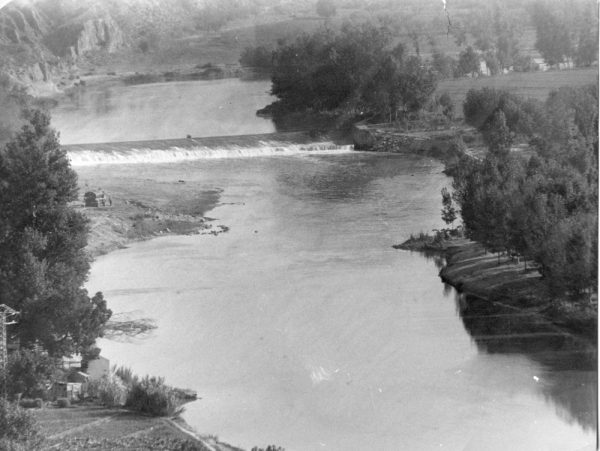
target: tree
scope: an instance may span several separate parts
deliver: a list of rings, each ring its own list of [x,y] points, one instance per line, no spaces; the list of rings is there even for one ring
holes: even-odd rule
[[[51,127],[48,114],[35,110],[28,113],[29,122],[0,152],[0,256],[0,301],[20,312],[18,324],[11,327],[11,333],[20,340],[22,346],[39,343],[52,355],[62,355],[74,352],[85,352],[93,345],[111,314],[100,292],[90,299],[83,286],[89,271],[89,261],[84,249],[87,243],[88,222],[84,216],[69,206],[69,202],[77,199],[77,176],[71,168],[65,151],[60,147],[57,134]]]
[[[267,108],[275,117],[297,112],[360,115],[394,120],[398,114],[416,111],[423,107],[436,88],[436,81],[432,70],[424,65],[420,58],[414,56],[406,57],[403,45],[391,46],[392,38],[389,29],[384,26],[376,27],[369,23],[358,25],[345,23],[339,32],[325,30],[309,36],[304,35],[291,44],[282,43],[274,53],[272,75],[272,93],[279,99]]]
[[[452,78],[457,70],[457,64],[456,60],[451,57],[446,55],[440,51],[436,49],[432,55],[432,67],[434,71],[438,73],[439,78]]]
[[[458,66],[458,70],[459,74],[464,75],[469,74],[473,76],[479,73],[480,67],[480,59],[478,54],[474,50],[470,45],[464,51],[460,53],[459,57]]]
[[[545,284],[554,297],[568,296],[578,300],[588,299],[588,293],[597,285],[598,259],[598,170],[598,153],[597,102],[597,87],[563,88],[551,94],[545,105],[527,101],[500,91],[474,91],[468,93],[464,116],[474,120],[476,112],[485,113],[486,121],[479,126],[491,148],[483,161],[468,161],[465,157],[457,167],[453,182],[454,198],[459,205],[467,236],[480,242],[493,251],[514,250],[526,258],[534,260]],[[535,134],[534,154],[529,159],[507,152],[512,131]]]
[[[262,45],[257,47],[246,47],[242,52],[239,61],[242,66],[252,67],[264,70],[269,70],[272,66],[272,50],[268,49]]]
[[[454,103],[450,95],[446,92],[443,92],[438,99],[438,103],[442,108],[442,114],[451,120],[454,118]]]
[[[457,212],[454,206],[452,196],[447,189],[448,188],[443,188],[441,192],[443,209],[442,210],[442,220],[448,225],[453,225],[453,224],[457,217]]]
[[[55,377],[57,372],[55,363],[55,359],[51,358],[46,352],[38,348],[30,349],[22,348],[18,351],[14,352],[10,355],[7,367],[8,393],[13,396],[19,393],[24,397],[31,398],[42,398],[47,391],[47,387]]]
[[[486,130],[484,134],[484,138],[488,145],[490,152],[499,156],[505,156],[509,153],[512,140],[511,133],[506,123],[505,113],[501,110],[497,110],[493,115],[490,122],[486,127]]]
[[[564,61],[565,57],[570,57],[572,53],[572,46],[570,34],[566,24],[552,13],[544,3],[536,3],[532,9],[532,20],[536,30],[536,37],[535,48],[540,52],[546,63],[552,66]]]

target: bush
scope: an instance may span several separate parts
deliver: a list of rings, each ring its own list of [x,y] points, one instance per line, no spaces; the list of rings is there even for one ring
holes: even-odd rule
[[[56,402],[57,402],[57,406],[60,408],[67,408],[71,406],[71,404],[68,398],[58,398]]]
[[[55,366],[54,361],[46,352],[36,349],[30,350],[25,348],[11,354],[8,360],[8,365],[7,369],[8,377],[8,391],[10,395],[14,396],[20,393],[27,398],[42,398],[47,395],[47,391],[46,387],[54,380],[61,377]]]
[[[91,381],[88,388],[89,395],[95,398],[98,398],[101,403],[108,407],[112,407],[123,406],[127,400],[128,390],[122,379],[113,373],[96,381]]]
[[[134,381],[128,396],[126,406],[134,410],[156,416],[178,416],[183,410],[183,400],[172,387],[165,384],[163,378],[159,378],[147,376],[139,381]]]
[[[121,366],[117,367],[117,365],[113,366],[113,371],[124,383],[130,389],[132,385],[138,381],[138,378],[129,367]]]
[[[32,450],[38,448],[42,440],[36,421],[33,415],[15,404],[9,403],[0,399],[0,449],[5,450]]]
[[[272,65],[273,51],[263,46],[256,47],[246,47],[242,52],[239,60],[241,65],[244,66],[253,67],[261,69],[271,69]]]

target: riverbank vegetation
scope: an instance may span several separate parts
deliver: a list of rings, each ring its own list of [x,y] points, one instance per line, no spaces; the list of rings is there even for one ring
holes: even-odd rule
[[[18,341],[21,347],[42,346],[52,357],[76,353],[91,356],[98,353],[95,343],[111,315],[101,292],[90,297],[83,286],[89,272],[89,261],[85,251],[88,229],[86,218],[79,212],[70,207],[69,203],[77,198],[77,176],[71,168],[65,151],[60,147],[57,134],[50,126],[50,116],[38,110],[25,110],[26,125],[0,151],[0,203],[2,207],[0,213],[0,302],[19,312],[18,322],[9,328],[11,341]]]
[[[391,121],[420,110],[436,89],[436,80],[432,71],[424,65],[419,56],[408,55],[404,46],[393,42],[391,30],[385,25],[376,26],[366,22],[361,24],[345,23],[338,33],[327,29],[298,38],[292,43],[281,42],[272,54],[272,94],[277,97],[276,101],[258,113],[271,115],[277,123],[290,114],[321,115],[346,122],[369,119]]]
[[[463,158],[454,175],[454,199],[459,205],[466,235],[482,244],[490,251],[515,255],[535,265],[554,299],[566,298],[578,302],[589,302],[597,284],[598,174],[598,89],[596,85],[580,88],[563,88],[552,93],[544,104],[519,98],[506,92],[487,89],[469,92],[464,108],[466,121],[481,130],[489,150],[484,159]],[[511,151],[511,145],[518,137],[530,139],[530,152],[523,153]]]

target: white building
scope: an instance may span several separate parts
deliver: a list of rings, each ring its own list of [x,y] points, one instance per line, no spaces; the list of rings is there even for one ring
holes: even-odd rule
[[[100,356],[98,358],[93,360],[89,361],[87,369],[87,373],[89,376],[90,381],[100,379],[104,376],[108,376],[110,372],[110,360],[104,357]]]

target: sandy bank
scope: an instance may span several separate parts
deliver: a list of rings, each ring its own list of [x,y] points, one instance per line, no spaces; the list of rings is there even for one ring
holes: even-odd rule
[[[572,302],[566,299],[558,299],[550,293],[541,276],[531,261],[527,263],[527,269],[523,260],[519,261],[506,256],[499,256],[486,251],[481,244],[462,238],[454,238],[434,243],[432,237],[428,240],[422,236],[408,240],[395,248],[426,252],[440,252],[445,258],[446,262],[440,273],[441,279],[462,293],[531,313],[536,313],[545,318],[566,331],[589,338],[595,343],[597,332],[597,303],[579,302]]]
[[[129,168],[120,171],[115,168],[89,168],[77,168],[79,179],[79,200],[73,204],[90,220],[90,232],[86,249],[91,258],[126,247],[131,243],[171,234],[206,234],[217,235],[229,229],[204,215],[219,204],[221,188],[207,188],[191,181],[177,180],[162,181],[151,178],[136,177],[136,173]],[[97,207],[84,207],[83,198],[87,191],[105,194],[105,205]]]

